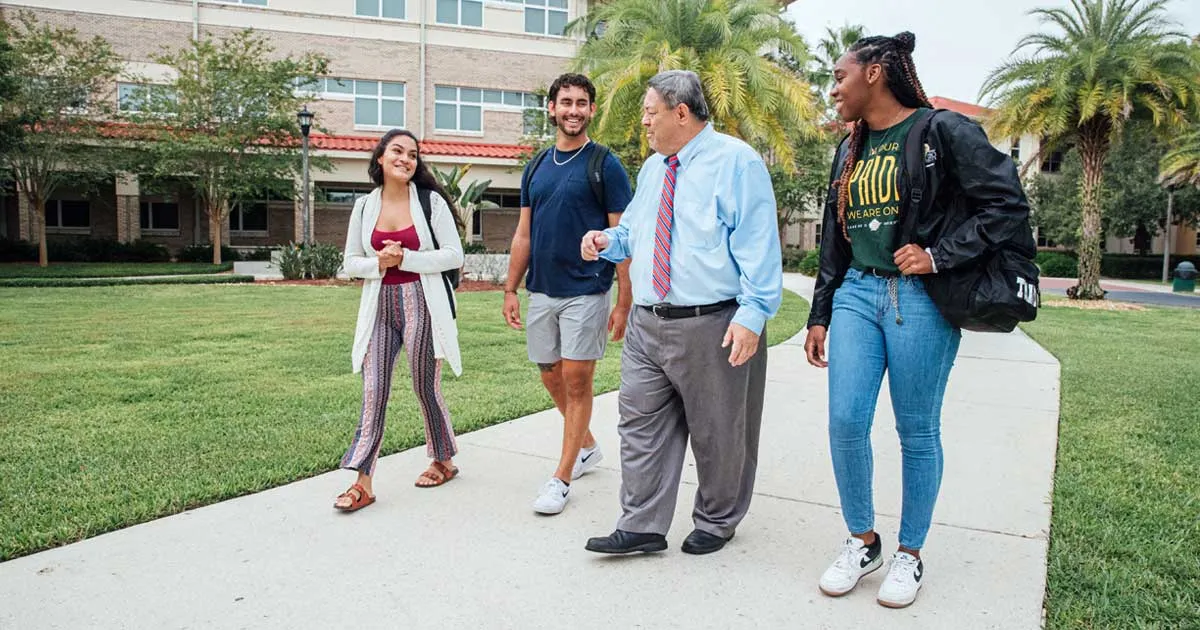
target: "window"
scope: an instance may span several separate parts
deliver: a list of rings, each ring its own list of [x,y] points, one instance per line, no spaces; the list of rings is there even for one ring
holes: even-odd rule
[[[816,246],[820,246],[822,237],[822,223],[818,221],[815,224],[815,232],[814,243]]]
[[[484,211],[480,210],[475,210],[475,214],[470,217],[470,238],[480,240],[484,237]]]
[[[123,112],[137,112],[154,111],[155,103],[162,99],[175,100],[175,96],[168,86],[151,84],[118,83],[118,102],[119,110]]]
[[[353,80],[354,97],[355,127],[403,127],[405,118],[405,84],[392,82],[369,81]]]
[[[216,0],[222,2],[233,4],[238,4],[258,6],[262,6],[264,7],[268,5],[268,0]]]
[[[268,228],[268,205],[266,201],[248,201],[244,202],[237,202],[229,214],[230,231],[234,233],[257,233],[261,235],[266,235]]]
[[[336,185],[318,186],[315,193],[315,201],[319,203],[342,204],[353,204],[358,198],[366,196],[371,192],[372,188],[364,186]]]
[[[1020,162],[1021,149],[1020,148],[1020,138],[1014,138],[1011,142],[1010,155],[1014,161]]]
[[[1063,154],[1059,151],[1055,151],[1043,159],[1041,166],[1041,171],[1048,173],[1057,173],[1061,171],[1063,158]]]
[[[535,94],[511,91],[489,90],[443,86],[435,86],[435,129],[443,131],[482,132],[482,110],[514,111],[539,110],[543,108],[542,99]],[[535,133],[542,124],[537,116],[525,116],[525,133]]]
[[[141,201],[140,206],[140,229],[146,231],[176,231],[180,230],[179,221],[179,204],[175,202],[155,201]]]
[[[555,36],[563,36],[568,19],[567,4],[568,0],[525,0],[525,32]]]
[[[81,112],[86,111],[89,98],[88,90],[85,86],[73,85],[60,77],[33,77],[30,81],[37,91],[44,95],[46,102],[55,105],[62,105],[62,109],[66,111]]]
[[[350,79],[337,77],[318,77],[309,81],[299,77],[295,81],[297,93],[308,97],[347,101],[351,99],[354,103],[354,123],[356,127],[388,128],[403,127],[405,123],[406,85],[400,82],[392,82]]]
[[[406,0],[355,0],[355,14],[359,16],[399,19],[405,19],[405,8]]]
[[[451,24],[465,26],[482,27],[483,21],[483,0],[437,0],[436,15],[436,22],[443,24]]]
[[[519,191],[507,192],[493,192],[486,192],[482,197],[483,200],[491,201],[503,209],[520,209],[520,195]]]
[[[1057,247],[1056,242],[1042,235],[1038,229],[1037,234],[1037,247],[1042,248],[1053,248]]]
[[[1047,155],[1043,155],[1040,170],[1046,173],[1056,173],[1061,171],[1063,159],[1063,155],[1062,151],[1056,150],[1051,152]],[[1040,145],[1044,151],[1048,141],[1046,138],[1042,138]]]
[[[88,201],[76,200],[50,200],[46,202],[45,215],[45,223],[47,228],[58,229],[90,229],[90,205]]]
[[[1197,226],[1196,240],[1196,244],[1197,248],[1200,248],[1200,226]]]
[[[296,91],[313,97],[330,98],[348,98],[354,96],[354,80],[334,77],[317,77],[311,81],[298,76],[295,80]]]

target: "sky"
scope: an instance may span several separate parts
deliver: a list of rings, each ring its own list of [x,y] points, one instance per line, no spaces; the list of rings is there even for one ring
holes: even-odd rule
[[[786,11],[812,48],[824,36],[826,26],[837,27],[847,23],[865,25],[869,34],[892,35],[907,30],[917,35],[914,58],[920,78],[928,96],[942,96],[972,103],[979,103],[979,90],[989,72],[1009,57],[1018,41],[1026,34],[1038,30],[1039,20],[1027,14],[1031,9],[1069,7],[1069,0],[796,0]],[[1200,0],[1174,0],[1167,5],[1169,17],[1179,24],[1181,31],[1191,34],[1200,34]]]

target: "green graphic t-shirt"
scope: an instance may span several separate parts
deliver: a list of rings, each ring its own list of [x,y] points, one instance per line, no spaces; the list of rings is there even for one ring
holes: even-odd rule
[[[846,222],[852,248],[852,266],[860,270],[871,267],[884,271],[899,272],[893,256],[898,244],[900,201],[899,181],[902,172],[903,146],[908,132],[917,117],[915,113],[903,121],[887,129],[870,131],[862,153],[856,164],[849,183],[849,195],[846,212]]]

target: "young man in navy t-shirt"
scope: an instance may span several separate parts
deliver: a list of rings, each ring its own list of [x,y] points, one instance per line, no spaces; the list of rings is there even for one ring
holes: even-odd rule
[[[557,514],[565,508],[571,481],[595,466],[603,456],[589,428],[593,398],[593,378],[596,361],[603,357],[609,331],[613,341],[622,340],[632,302],[628,261],[616,266],[604,260],[584,262],[578,247],[585,232],[615,226],[632,195],[629,179],[618,158],[610,152],[600,164],[602,200],[589,182],[589,166],[595,151],[603,150],[588,138],[586,130],[595,112],[595,88],[586,76],[566,73],[555,80],[548,91],[548,112],[557,129],[555,146],[530,161],[523,176],[520,219],[512,241],[510,265],[505,290],[503,314],[510,327],[521,329],[520,306],[517,289],[524,276],[529,294],[527,345],[529,358],[540,367],[542,380],[565,420],[560,462],[553,477],[545,483],[532,507],[541,514]],[[618,305],[609,313],[614,269],[618,278]]]

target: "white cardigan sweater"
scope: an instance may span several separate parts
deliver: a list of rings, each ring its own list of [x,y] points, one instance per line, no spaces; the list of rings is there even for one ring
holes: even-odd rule
[[[457,377],[462,372],[456,325],[442,272],[462,267],[464,255],[450,208],[437,192],[431,194],[432,228],[441,248],[433,250],[430,228],[421,209],[416,185],[410,183],[409,188],[412,219],[419,238],[420,248],[416,251],[406,249],[399,269],[420,274],[422,286],[431,320],[435,357],[447,361]],[[377,252],[371,246],[371,236],[381,212],[381,187],[357,201],[351,215],[344,254],[343,267],[350,277],[364,279],[352,353],[352,367],[354,374],[361,371],[376,319],[383,274],[379,271]]]

